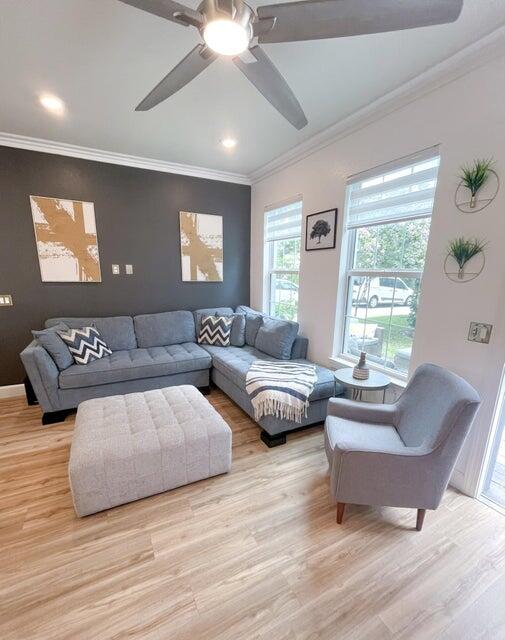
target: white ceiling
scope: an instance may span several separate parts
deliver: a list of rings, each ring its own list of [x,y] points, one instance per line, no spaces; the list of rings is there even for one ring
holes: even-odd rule
[[[263,46],[297,95],[310,123],[303,131],[297,131],[274,110],[229,60],[219,59],[179,93],[149,112],[134,113],[134,107],[199,40],[198,32],[148,14],[114,0],[0,0],[0,131],[161,160],[244,174],[248,174],[327,127],[392,90],[499,27],[505,24],[505,0],[466,0],[461,18],[454,24],[400,32],[341,39]],[[48,113],[38,103],[37,96],[44,92],[54,93],[65,101],[68,110],[62,118]],[[233,153],[221,148],[218,141],[229,134],[240,141]],[[189,0],[188,6],[196,7],[199,1]],[[254,7],[264,3],[260,0],[251,2]]]

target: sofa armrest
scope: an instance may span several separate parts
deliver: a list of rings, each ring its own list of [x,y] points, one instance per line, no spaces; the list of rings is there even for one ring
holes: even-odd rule
[[[339,417],[359,422],[396,425],[397,408],[396,404],[377,404],[358,402],[341,398],[330,398],[328,402],[328,415]]]
[[[59,410],[58,391],[58,383],[59,371],[55,363],[49,354],[37,341],[33,341],[21,352],[20,356],[26,372],[38,401],[44,412],[50,412]]]
[[[298,335],[295,339],[292,347],[291,356],[291,360],[298,359],[306,359],[307,357],[308,343],[308,339],[304,337]]]

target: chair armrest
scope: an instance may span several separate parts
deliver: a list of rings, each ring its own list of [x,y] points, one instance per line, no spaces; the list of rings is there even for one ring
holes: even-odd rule
[[[59,371],[55,363],[49,354],[37,341],[33,341],[20,354],[21,359],[38,401],[40,405],[45,412],[57,411],[59,409],[58,386]]]
[[[423,448],[406,447],[401,449],[386,451],[349,450],[342,452],[339,464],[332,469],[331,487],[334,498],[340,502],[381,506],[436,509],[439,504],[448,482],[448,475],[441,472],[432,452]]]
[[[339,417],[360,422],[364,422],[380,424],[396,424],[397,408],[396,403],[392,404],[377,404],[358,402],[340,398],[330,398],[328,405],[328,415]]]

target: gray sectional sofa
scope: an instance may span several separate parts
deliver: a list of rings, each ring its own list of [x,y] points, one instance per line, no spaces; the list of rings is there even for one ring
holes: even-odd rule
[[[306,363],[308,340],[298,335],[298,324],[281,322],[242,305],[235,312],[230,308],[203,309],[195,311],[173,311],[147,315],[87,318],[53,318],[46,321],[45,326],[50,329],[62,324],[73,329],[94,324],[112,351],[111,355],[84,365],[64,363],[45,349],[40,336],[24,349],[21,356],[27,375],[27,398],[38,402],[43,410],[43,425],[61,421],[84,400],[184,384],[194,385],[204,393],[208,392],[211,380],[252,417],[254,413],[245,388],[245,378],[251,362],[257,359],[267,360],[288,359]],[[269,416],[260,420],[261,437],[268,446],[285,443],[287,431],[324,421],[329,397],[342,394],[343,389],[336,384],[331,370],[317,366],[317,384],[309,399],[310,403],[307,416],[301,425]],[[217,313],[234,316],[230,347],[222,347],[196,344],[201,315]]]

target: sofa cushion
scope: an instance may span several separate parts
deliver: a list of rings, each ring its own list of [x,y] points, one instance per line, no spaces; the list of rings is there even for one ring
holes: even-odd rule
[[[233,316],[234,320],[233,321],[230,339],[231,346],[243,346],[245,343],[245,315],[243,314],[234,313],[232,308],[228,307],[221,307],[219,308],[199,309],[194,312],[196,332],[196,336],[199,336],[200,330],[200,325],[202,317],[211,315],[226,316]]]
[[[72,329],[58,330],[58,334],[67,345],[70,352],[76,364],[82,365],[86,365],[96,360],[109,356],[113,353],[108,347],[98,330],[93,326],[89,326],[76,329]]]
[[[140,348],[145,348],[195,342],[196,338],[194,317],[192,312],[181,310],[152,314],[138,315],[134,317],[134,323],[138,346]]]
[[[54,361],[60,371],[66,369],[75,362],[67,346],[57,332],[59,330],[66,331],[70,328],[65,324],[61,322],[53,326],[41,331],[32,331],[33,336],[41,346],[45,348]]]
[[[201,318],[200,327],[200,331],[198,337],[198,344],[206,344],[226,347],[230,345],[230,338],[233,321],[233,316],[208,315]]]
[[[254,345],[257,349],[269,355],[282,360],[290,360],[293,344],[298,333],[299,323],[276,319],[265,316],[262,324],[257,333]]]
[[[111,350],[116,351],[131,349],[135,349],[137,345],[134,328],[133,319],[129,316],[115,316],[113,317],[65,317],[48,319],[45,324],[46,327],[51,327],[61,322],[71,328],[76,329],[94,325],[97,329]]]
[[[245,392],[245,387],[246,375],[253,361],[257,360],[276,361],[279,360],[257,350],[253,347],[247,346],[241,348],[233,347],[220,347],[201,345],[212,357],[212,365],[238,387]],[[318,365],[316,365],[317,382],[312,393],[308,399],[312,401],[332,397],[335,392],[335,380],[332,371]],[[294,361],[306,364],[314,364],[304,359],[298,359]],[[336,390],[338,395],[341,393],[342,389],[339,384]]]
[[[241,305],[236,308],[236,313],[245,315],[246,320],[245,329],[245,344],[254,347],[255,342],[258,331],[263,322],[264,314],[260,313],[245,305]]]
[[[201,318],[205,316],[216,315],[220,316],[224,315],[227,316],[235,314],[231,307],[217,307],[215,308],[208,308],[198,309],[193,312],[195,321],[195,326],[196,336],[198,336],[200,332],[200,326]]]
[[[183,344],[113,352],[110,357],[94,361],[87,365],[73,365],[60,373],[59,384],[61,389],[71,389],[126,381],[131,380],[169,375],[211,368],[211,356],[203,349],[194,343],[183,343]]]

